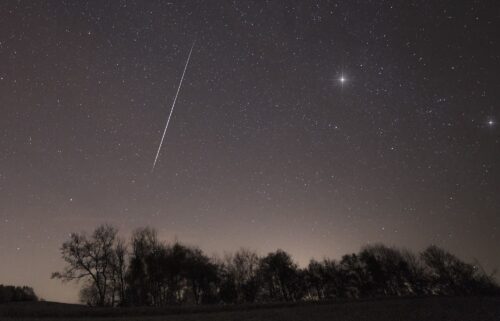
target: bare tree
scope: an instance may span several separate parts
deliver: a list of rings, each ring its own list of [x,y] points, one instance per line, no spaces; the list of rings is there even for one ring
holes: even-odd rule
[[[447,251],[434,245],[429,247],[421,253],[421,257],[426,266],[427,272],[430,278],[433,293],[437,294],[452,295],[457,295],[472,294],[477,287],[478,273],[477,269],[474,265],[466,263]]]
[[[276,252],[270,253],[265,257],[260,260],[259,273],[261,280],[266,291],[265,296],[271,301],[294,301],[300,299],[299,290],[297,286],[297,281],[299,274],[297,263],[294,263],[290,255],[285,251],[278,249]]]
[[[114,245],[117,233],[117,229],[109,225],[101,225],[94,231],[90,237],[83,233],[74,233],[70,235],[70,239],[62,244],[61,251],[62,257],[67,264],[62,272],[56,272],[52,274],[52,278],[60,279],[64,282],[72,281],[85,280],[91,282],[91,287],[95,288],[98,297],[96,304],[103,307],[106,303],[106,299],[109,289],[109,276],[112,269],[112,264]]]
[[[500,290],[493,276],[486,273],[478,263],[465,263],[451,253],[432,245],[417,256],[407,250],[377,244],[365,247],[355,254],[345,255],[338,261],[327,259],[320,261],[311,260],[307,268],[300,269],[290,255],[281,249],[260,258],[255,252],[242,249],[232,255],[227,255],[224,261],[208,258],[201,249],[177,243],[169,244],[160,241],[155,230],[148,227],[136,230],[128,243],[118,238],[116,228],[108,225],[102,225],[95,229],[92,234],[79,233],[71,234],[68,240],[61,246],[61,253],[66,265],[62,272],[53,273],[52,277],[64,281],[82,281],[81,300],[90,305],[116,305],[160,306],[184,304],[230,303],[312,300],[324,300],[340,298],[361,298],[383,296],[401,296],[429,294],[446,295],[469,295],[498,294]],[[0,301],[21,300],[15,289],[0,287]]]
[[[160,250],[161,245],[158,239],[156,230],[148,227],[136,229],[133,233],[131,239],[131,252],[126,279],[128,286],[130,299],[134,305],[147,305],[151,304],[151,289],[152,285],[148,276],[148,262],[152,256]]]
[[[120,305],[126,305],[126,294],[125,296],[126,283],[125,279],[127,270],[127,245],[123,239],[117,239],[116,244],[114,248],[111,263],[111,268],[112,296],[112,305],[115,306],[115,299],[117,298]]]
[[[227,276],[233,284],[235,295],[235,302],[239,303],[246,302],[255,302],[258,290],[258,284],[257,271],[258,273],[260,259],[255,252],[244,248],[242,248],[232,255],[228,255],[225,260],[225,268]]]
[[[312,299],[323,300],[326,296],[326,289],[328,282],[326,270],[326,264],[322,262],[319,262],[313,259],[309,264],[305,271],[305,281],[307,285],[308,289],[308,297]]]

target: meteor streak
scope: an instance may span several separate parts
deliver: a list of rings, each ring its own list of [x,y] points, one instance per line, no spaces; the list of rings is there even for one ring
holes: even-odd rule
[[[196,40],[193,43],[191,48],[181,77],[177,90],[176,94],[173,101],[172,105],[166,124],[156,155],[154,161],[152,168],[152,172],[154,171],[160,152],[166,133],[169,124],[176,102],[178,95],[180,91],[185,74],[189,63],[190,59]]]

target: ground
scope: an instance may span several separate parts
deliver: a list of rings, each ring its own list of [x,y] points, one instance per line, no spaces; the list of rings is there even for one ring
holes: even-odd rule
[[[49,303],[0,305],[0,320],[64,320],[69,319],[77,321],[91,320],[96,321],[192,321],[202,320],[211,321],[311,321],[335,320],[348,321],[414,321],[448,321],[500,321],[500,297],[487,298],[424,298],[371,300],[351,302],[339,302],[315,304],[306,304],[262,306],[228,307],[176,308],[161,309],[149,308],[105,309],[96,309],[75,305],[68,305]]]

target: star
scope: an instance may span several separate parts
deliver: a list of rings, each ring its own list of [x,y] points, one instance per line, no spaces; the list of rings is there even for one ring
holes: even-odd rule
[[[495,125],[495,121],[493,119],[489,119],[491,120],[488,120],[487,124],[489,125],[487,126],[493,127]]]
[[[340,85],[343,89],[344,84],[346,83],[347,79],[344,75],[343,72],[338,79],[337,77],[337,81],[341,84]]]

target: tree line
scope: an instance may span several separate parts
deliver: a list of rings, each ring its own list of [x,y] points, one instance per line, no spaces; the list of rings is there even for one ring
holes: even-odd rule
[[[16,302],[29,301],[38,301],[38,298],[33,289],[33,288],[26,286],[18,286],[4,285],[0,284],[0,303]]]
[[[241,249],[222,258],[210,258],[198,248],[175,242],[171,244],[160,241],[155,230],[148,227],[135,230],[128,242],[118,237],[118,230],[109,224],[97,227],[89,236],[85,233],[73,233],[61,248],[62,257],[66,264],[63,271],[53,273],[52,277],[66,281],[78,280],[83,282],[80,293],[81,302],[94,306],[161,306],[187,304],[228,304],[299,301],[304,300],[320,300],[368,298],[391,296],[452,295],[487,295],[500,294],[499,288],[492,275],[488,275],[477,263],[467,263],[441,248],[432,245],[417,255],[407,250],[390,247],[380,244],[363,247],[358,253],[345,255],[339,260],[325,259],[320,261],[311,260],[307,267],[301,269],[287,252],[279,249],[262,257],[249,249]]]

